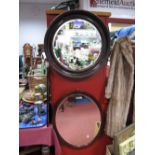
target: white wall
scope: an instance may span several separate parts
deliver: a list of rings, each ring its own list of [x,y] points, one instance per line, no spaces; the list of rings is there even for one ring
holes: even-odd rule
[[[36,46],[39,44],[44,42],[44,36],[47,28],[46,21],[46,16],[45,11],[53,6],[54,4],[33,3],[19,3],[19,51],[20,49],[19,53],[22,54],[23,52],[23,45],[28,42],[29,43]],[[134,10],[116,9],[108,10],[105,8],[93,8],[89,7],[89,0],[80,0],[80,8],[92,11],[108,11],[112,12],[112,16],[115,17],[119,17],[134,18]]]
[[[44,39],[44,36],[47,28],[46,19],[46,15],[45,13],[46,9],[50,8],[53,5],[48,4],[34,3],[19,3],[19,51],[20,54],[23,53],[23,45],[28,42],[28,44],[29,42],[32,46],[33,44],[37,46],[39,43],[43,43]]]
[[[112,14],[111,18],[112,17],[121,18],[135,18],[135,10],[127,9],[122,9],[118,8],[120,9],[112,8],[104,8],[100,7],[94,8],[89,6],[89,0],[80,0],[80,7],[81,9],[85,9],[89,11],[96,11],[107,12],[111,12]]]

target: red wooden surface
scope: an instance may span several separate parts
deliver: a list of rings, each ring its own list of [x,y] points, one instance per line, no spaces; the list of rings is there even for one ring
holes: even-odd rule
[[[108,28],[108,21],[109,17],[99,16],[98,16],[103,22]]]
[[[54,15],[50,14],[48,14],[46,15],[47,19],[47,26],[49,26],[52,21],[53,21],[56,16],[58,16],[58,14],[52,14]],[[103,22],[106,26],[108,26],[109,18],[110,17],[104,16],[100,16],[102,15],[98,16]]]
[[[116,23],[129,24],[135,24],[135,19],[119,18],[108,18],[107,21],[109,23]]]
[[[50,89],[51,87],[51,95],[52,95],[51,99],[51,103],[54,105],[56,104],[58,100],[64,96],[64,95],[69,93],[70,92],[77,90],[81,90],[87,92],[91,95],[95,97],[97,101],[105,105],[106,101],[104,97],[104,92],[106,81],[106,67],[104,67],[100,69],[96,72],[96,74],[90,77],[80,80],[74,80],[67,78],[66,78],[59,74],[55,71],[51,69],[51,73],[50,78],[51,84]]]
[[[58,103],[56,102],[66,94],[66,93],[77,90],[80,90],[88,92],[89,94],[95,97],[98,102],[102,105],[103,112],[107,111],[106,110],[107,104],[105,97],[104,99],[104,93],[106,81],[107,66],[104,66],[98,70],[95,74],[90,77],[80,80],[73,80],[66,78],[59,74],[50,67],[50,83],[51,101],[52,105],[54,105]],[[106,144],[107,145],[111,143],[111,139],[105,135],[102,134],[93,144],[85,148],[81,149],[74,149],[65,145],[64,145],[61,143],[62,154],[60,155],[105,155],[106,148]],[[48,24],[48,27],[51,22],[56,16],[57,15],[47,14],[47,26]],[[100,16],[101,20],[107,25],[108,25],[107,18],[109,17],[105,17],[105,18]],[[78,133],[78,128],[77,131]]]
[[[48,15],[46,16],[47,18],[47,26],[51,25],[50,24],[54,19],[57,15]]]

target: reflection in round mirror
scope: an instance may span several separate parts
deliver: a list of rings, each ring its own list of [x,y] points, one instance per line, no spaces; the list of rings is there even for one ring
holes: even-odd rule
[[[94,25],[87,21],[82,19],[72,19],[74,20],[69,20],[61,25],[55,33],[52,45],[53,47],[53,52],[56,59],[60,65],[65,68],[72,71],[82,71],[87,69],[94,65],[97,61],[100,55],[102,46],[101,40],[101,36],[99,32]]]
[[[44,44],[45,53],[47,58],[52,66],[52,68],[62,75],[74,79],[82,79],[94,74],[99,68],[107,63],[108,58],[110,54],[110,38],[109,31],[103,21],[98,17],[92,13],[87,11],[81,10],[74,10],[65,12],[58,16],[51,22],[45,35]]]
[[[99,133],[99,132],[101,128],[102,117],[101,116],[101,112],[98,105],[97,104],[93,99],[86,95],[82,93],[73,93],[64,98],[59,104],[56,110],[55,119],[55,124],[58,134],[62,140],[71,146],[79,148],[80,147],[88,146],[89,144],[93,142]]]

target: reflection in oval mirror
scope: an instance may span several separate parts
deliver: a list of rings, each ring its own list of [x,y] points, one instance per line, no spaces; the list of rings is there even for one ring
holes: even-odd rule
[[[76,72],[78,72],[86,70],[93,66],[97,62],[99,57],[101,53],[102,45],[102,41],[101,36],[99,32],[94,25],[87,21],[82,19],[72,19],[74,20],[69,20],[61,25],[56,32],[52,43],[53,49],[53,53],[57,61],[60,65],[68,70]]]
[[[86,146],[93,142],[100,130],[102,120],[101,119],[101,113],[99,108],[97,104],[93,99],[86,95],[82,93],[74,93],[70,95],[69,95],[62,100],[58,106],[56,112],[55,117],[55,121],[56,129],[61,138],[66,142],[72,146],[77,147],[77,148]]]

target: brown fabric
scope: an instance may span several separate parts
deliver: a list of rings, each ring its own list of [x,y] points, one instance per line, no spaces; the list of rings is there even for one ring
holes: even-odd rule
[[[109,103],[107,113],[106,128],[106,132],[109,136],[113,137],[115,133],[123,129],[126,125],[127,118],[130,105],[130,101],[132,96],[132,92],[134,83],[134,69],[133,52],[131,44],[131,42],[128,37],[122,37],[117,40],[113,48],[110,63],[110,68],[109,72],[108,81],[105,92],[105,96],[108,100],[109,98]]]
[[[132,120],[134,124],[135,122],[135,93],[134,95],[133,108],[133,117]]]

